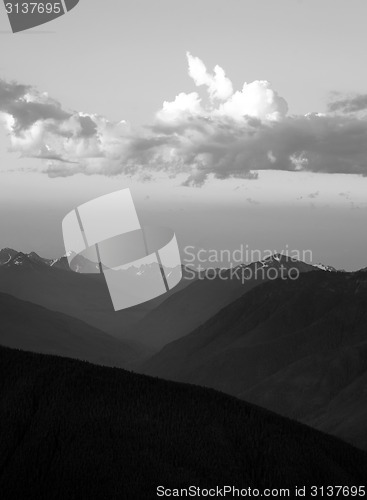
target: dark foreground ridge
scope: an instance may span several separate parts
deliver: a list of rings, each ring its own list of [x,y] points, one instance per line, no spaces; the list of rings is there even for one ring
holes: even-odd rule
[[[0,488],[2,500],[19,499],[145,499],[156,498],[157,485],[174,488],[189,486],[212,487],[223,485],[258,488],[287,487],[306,484],[325,485],[333,484],[352,485],[364,484],[367,472],[367,457],[365,453],[330,436],[213,390],[156,379],[118,369],[95,366],[85,362],[0,348]]]

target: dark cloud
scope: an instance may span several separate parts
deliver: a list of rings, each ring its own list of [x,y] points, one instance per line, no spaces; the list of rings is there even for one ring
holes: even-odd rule
[[[259,205],[260,203],[260,202],[249,197],[249,198],[246,199],[247,202],[252,205]]]
[[[0,111],[8,114],[12,116],[15,122],[13,128],[16,134],[31,127],[36,122],[40,120],[48,120],[63,121],[72,116],[61,108],[59,103],[44,96],[38,96],[39,101],[34,101],[30,94],[31,87],[24,85],[20,85],[16,83],[10,83],[0,80]]]
[[[7,82],[1,79],[0,80],[0,106],[5,107],[22,97],[30,90],[30,86],[24,85],[19,84],[15,82]]]
[[[310,193],[308,196],[308,198],[313,199],[317,198],[319,195],[320,194],[319,191],[315,191],[317,192]]]
[[[351,193],[349,192],[341,192],[340,191],[339,196],[346,198],[347,200],[351,199]]]
[[[80,125],[81,129],[79,135],[81,137],[87,138],[95,136],[97,132],[97,124],[93,121],[91,117],[87,115],[85,116],[81,115],[80,114],[78,118]]]
[[[328,110],[331,112],[340,111],[344,113],[351,113],[366,110],[367,108],[367,94],[360,94],[352,97],[336,100],[328,104]]]
[[[59,155],[55,153],[56,154],[48,153],[44,153],[42,154],[31,156],[30,157],[39,159],[44,160],[56,161],[57,162],[73,164],[78,164],[78,162],[66,159]]]
[[[214,118],[203,127],[202,119],[186,121],[186,127],[180,122],[177,129],[170,125],[170,134],[145,141],[142,149],[135,147],[131,159],[137,164],[148,164],[151,159],[162,165],[168,163],[167,168],[179,172],[184,172],[191,168],[186,185],[202,184],[210,173],[221,179],[232,177],[252,177],[254,171],[271,169],[293,171],[306,171],[332,173],[367,174],[367,121],[354,117],[318,115],[314,114],[307,116],[292,116],[276,122],[268,123],[258,121],[250,124],[244,120],[242,124],[229,119]]]

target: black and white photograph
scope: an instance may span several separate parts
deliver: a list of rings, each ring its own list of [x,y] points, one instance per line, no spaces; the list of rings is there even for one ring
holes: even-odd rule
[[[0,500],[149,500],[157,498],[361,498],[367,496],[367,6],[366,0],[5,0],[0,3]]]

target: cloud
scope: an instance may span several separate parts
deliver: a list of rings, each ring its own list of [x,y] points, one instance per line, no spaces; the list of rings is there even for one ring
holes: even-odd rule
[[[247,202],[252,205],[259,205],[260,203],[260,202],[249,197],[249,198],[246,199]]]
[[[188,53],[188,71],[195,85],[207,87],[208,99],[202,99],[198,92],[180,92],[171,100],[166,100],[150,125],[139,129],[132,128],[126,121],[112,122],[102,116],[65,109],[57,101],[29,86],[0,80],[0,112],[9,135],[11,150],[25,157],[36,157],[44,160],[47,174],[54,177],[73,175],[79,173],[88,174],[137,176],[141,180],[154,179],[158,171],[172,177],[182,174],[186,176],[185,185],[201,186],[210,175],[220,179],[231,178],[256,179],[260,170],[308,171],[367,175],[367,118],[351,111],[339,113],[334,111],[356,110],[357,103],[346,105],[347,100],[339,100],[329,105],[329,112],[303,115],[289,115],[287,103],[267,81],[259,80],[244,84],[237,92],[221,67],[217,66],[211,74],[202,61]],[[358,110],[363,105],[360,98]]]
[[[317,198],[319,195],[320,194],[319,191],[315,191],[317,192],[310,193],[308,196],[308,198],[313,199]]]
[[[201,86],[203,85],[207,86],[210,99],[227,100],[233,93],[233,89],[232,82],[226,77],[225,72],[221,67],[217,65],[215,66],[213,75],[209,74],[203,62],[197,57],[192,56],[188,51],[187,56],[189,71],[189,75],[194,81],[197,86]]]
[[[238,121],[242,121],[245,116],[248,116],[264,120],[273,121],[277,121],[285,117],[288,110],[288,106],[285,100],[272,90],[269,81],[258,80],[248,84],[245,83],[241,91],[238,91],[234,94],[225,102],[220,106],[216,113],[220,116],[230,117]]]
[[[201,100],[199,95],[195,92],[189,94],[181,93],[171,102],[165,101],[161,110],[157,114],[157,118],[163,122],[172,124],[184,121],[191,117],[196,117],[202,115],[204,111],[201,106]]]
[[[351,193],[349,192],[340,192],[339,195],[340,197],[344,197],[345,199],[350,200],[351,198]]]
[[[359,94],[352,97],[336,100],[328,104],[328,109],[330,112],[339,111],[346,113],[351,113],[356,112],[363,111],[367,109],[367,94]]]
[[[22,156],[42,159],[47,161],[47,171],[52,175],[61,175],[62,170],[66,170],[62,175],[71,175],[78,172],[91,173],[97,173],[103,170],[108,175],[107,161],[115,159],[122,160],[122,151],[126,143],[129,127],[125,122],[114,123],[101,116],[64,109],[59,102],[49,97],[47,93],[40,93],[31,86],[0,80],[0,117],[8,133],[10,141],[10,151],[17,152]],[[102,159],[99,167],[94,163],[96,158]],[[63,166],[59,163],[70,164]],[[72,169],[69,165],[75,165]]]

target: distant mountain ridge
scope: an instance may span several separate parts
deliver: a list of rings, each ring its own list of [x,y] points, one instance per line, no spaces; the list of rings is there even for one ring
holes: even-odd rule
[[[98,265],[78,255],[72,262],[76,272],[71,272],[66,255],[58,259],[44,259],[34,252],[25,253],[7,248],[0,251],[0,292],[12,295],[16,297],[42,306],[48,309],[61,312],[79,319],[94,327],[111,334],[120,339],[126,338],[129,327],[171,295],[184,288],[192,282],[187,279],[187,271],[183,270],[184,277],[177,286],[165,294],[150,301],[128,309],[116,311],[113,308],[104,276],[96,272]],[[83,266],[84,270],[91,270],[87,274],[78,272],[78,266]],[[126,278],[138,270],[131,269],[126,271]]]
[[[75,256],[72,267],[75,273],[70,272],[67,256],[56,259],[46,259],[33,252],[27,254],[10,249],[2,249],[0,253],[0,291],[12,294],[24,300],[28,300],[53,310],[62,312],[80,319],[119,338],[123,338],[142,345],[149,350],[158,350],[168,343],[189,333],[234,300],[253,287],[267,280],[270,270],[276,273],[283,269],[288,273],[294,268],[297,272],[326,271],[335,270],[326,266],[320,268],[298,261],[282,254],[276,254],[260,261],[246,265],[242,264],[233,269],[220,269],[220,275],[213,278],[205,273],[197,273],[191,269],[182,267],[183,277],[179,285],[169,292],[157,298],[138,306],[117,312],[113,310],[104,277],[99,273],[99,266],[81,256]],[[146,271],[142,268],[131,268],[125,271],[127,281],[135,274]],[[55,271],[68,271],[67,275],[62,273]],[[253,277],[248,278],[250,272]]]
[[[253,288],[282,274],[286,277],[291,273],[324,272],[320,269],[282,254],[276,254],[263,260],[248,265],[242,264],[230,269],[212,270],[210,276],[203,274],[190,285],[167,299],[161,304],[150,312],[140,321],[132,326],[129,337],[158,350],[167,344],[190,333],[208,320],[220,310]]]
[[[213,279],[182,267],[183,278],[177,287],[165,294],[150,301],[131,308],[114,312],[104,276],[99,273],[98,264],[89,261],[81,256],[76,256],[72,267],[75,272],[71,272],[66,255],[58,259],[44,259],[34,252],[26,253],[7,248],[0,251],[0,291],[77,318],[120,339],[127,339],[142,346],[149,351],[160,349],[164,345],[188,333],[207,320],[221,309],[250,289],[268,278],[261,275],[263,271],[295,268],[300,272],[321,271],[317,267],[297,261],[281,254],[277,254],[262,261],[248,265],[241,265],[234,269],[221,270],[221,277]],[[126,271],[126,280],[134,273],[138,274],[145,269],[132,267]],[[253,272],[255,277],[241,282],[242,273]],[[232,273],[237,270],[238,276]]]
[[[99,272],[99,265],[88,260],[81,256],[76,256],[71,268],[69,265],[67,255],[61,257],[56,259],[49,259],[41,257],[35,252],[26,253],[17,251],[9,248],[5,248],[0,251],[0,266],[5,266],[9,267],[16,266],[25,266],[40,265],[71,271],[80,272],[82,267],[85,273],[89,272],[94,273]]]
[[[5,266],[9,267],[16,266],[28,266],[32,264],[38,264],[57,269],[61,269],[78,273],[87,274],[96,274],[100,273],[100,268],[99,263],[93,262],[80,255],[73,254],[70,252],[59,258],[53,259],[43,258],[35,252],[26,253],[17,251],[10,248],[4,248],[0,250],[0,266]],[[140,271],[144,271],[144,268],[148,268],[150,266],[145,264],[138,268],[134,265],[126,270],[130,273]],[[73,259],[70,266],[69,263],[69,258],[73,255]],[[185,266],[181,266],[184,271],[185,271]]]
[[[68,264],[68,255],[67,254],[55,259],[45,258],[33,251],[29,253],[26,253],[9,248],[0,249],[0,266],[7,264],[12,265],[19,265],[26,264],[28,261],[42,263],[48,266],[64,268],[70,270],[70,266]],[[234,267],[251,267],[255,265],[259,267],[266,267],[270,261],[277,261],[284,264],[286,261],[291,262],[303,262],[281,253],[275,253],[262,260],[246,264],[240,264]],[[323,270],[333,272],[337,272],[340,271],[331,266],[325,265],[320,263],[316,264],[309,264],[303,263],[303,264]],[[99,269],[98,263],[92,262],[81,256],[76,256],[78,265],[81,266],[84,264],[88,265],[92,265],[94,269]],[[77,268],[76,270],[77,265],[73,265],[71,269],[76,272],[80,272]],[[185,270],[185,265],[181,267]],[[80,258],[79,263],[78,258]]]

